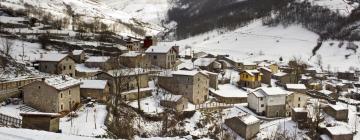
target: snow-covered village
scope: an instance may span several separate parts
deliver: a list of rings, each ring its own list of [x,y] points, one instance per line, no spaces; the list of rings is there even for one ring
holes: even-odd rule
[[[0,140],[102,140],[128,139],[135,140],[193,140],[197,139],[216,140],[360,140],[360,54],[358,49],[360,44],[360,9],[358,0],[0,0]]]

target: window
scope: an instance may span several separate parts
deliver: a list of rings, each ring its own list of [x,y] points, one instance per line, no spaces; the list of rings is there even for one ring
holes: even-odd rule
[[[68,92],[69,96],[71,92],[71,91],[70,89]]]
[[[42,86],[38,86],[38,89],[42,88],[40,87]]]
[[[262,101],[263,99],[261,96],[260,100]]]
[[[66,70],[66,66],[63,66],[63,70]]]
[[[61,92],[60,94],[60,98],[63,98],[63,94]]]
[[[70,71],[72,68],[71,64],[69,67]]]
[[[155,55],[154,54],[153,59],[157,59],[157,56]]]
[[[298,100],[299,101],[302,99],[299,97]]]
[[[298,107],[300,107],[300,104],[298,104]]]
[[[261,107],[264,107],[264,104],[261,104]]]
[[[45,69],[47,69],[47,65],[45,65]]]
[[[63,108],[63,104],[62,103],[60,109],[62,112]]]

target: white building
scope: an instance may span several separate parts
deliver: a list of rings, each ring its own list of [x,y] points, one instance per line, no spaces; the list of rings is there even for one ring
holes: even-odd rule
[[[286,110],[286,105],[285,107],[286,101],[287,91],[277,87],[260,87],[248,95],[248,105],[250,109],[261,115],[264,115],[268,117],[276,117],[285,116]]]

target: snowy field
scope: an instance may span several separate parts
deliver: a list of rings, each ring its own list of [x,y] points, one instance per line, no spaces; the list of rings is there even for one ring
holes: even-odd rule
[[[316,46],[319,36],[316,34],[298,25],[293,25],[286,28],[282,26],[272,27],[263,26],[261,21],[256,21],[248,25],[229,32],[214,31],[179,41],[169,42],[163,42],[159,44],[174,45],[179,45],[181,50],[181,55],[189,54],[190,49],[185,49],[187,45],[196,51],[202,51],[213,54],[226,54],[233,58],[237,59],[244,62],[250,62],[260,60],[270,60],[279,61],[280,56],[286,61],[287,61],[295,57],[302,59],[304,61],[314,65],[317,57],[316,56],[312,57],[312,49]],[[346,49],[347,42],[345,42],[343,47],[338,48],[339,41],[331,41],[325,41],[317,54],[321,55],[323,63],[323,67],[330,65],[332,71],[342,71],[347,70],[351,67],[359,67],[360,63],[360,52],[355,53],[352,51]],[[350,54],[352,55],[347,59],[344,56]],[[360,42],[354,42],[355,44],[360,45]]]
[[[106,109],[106,105],[103,105],[95,104],[95,107],[91,108],[83,106],[77,111],[78,117],[73,118],[72,120],[68,117],[64,117],[60,119],[60,128],[64,134],[74,135],[85,136],[95,136],[106,135],[106,129],[107,129],[104,123],[106,118],[107,113]]]

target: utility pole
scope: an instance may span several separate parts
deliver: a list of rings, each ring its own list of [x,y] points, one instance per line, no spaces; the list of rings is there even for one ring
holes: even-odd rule
[[[25,56],[24,49],[24,41],[22,41],[22,61],[24,61],[24,54]]]

